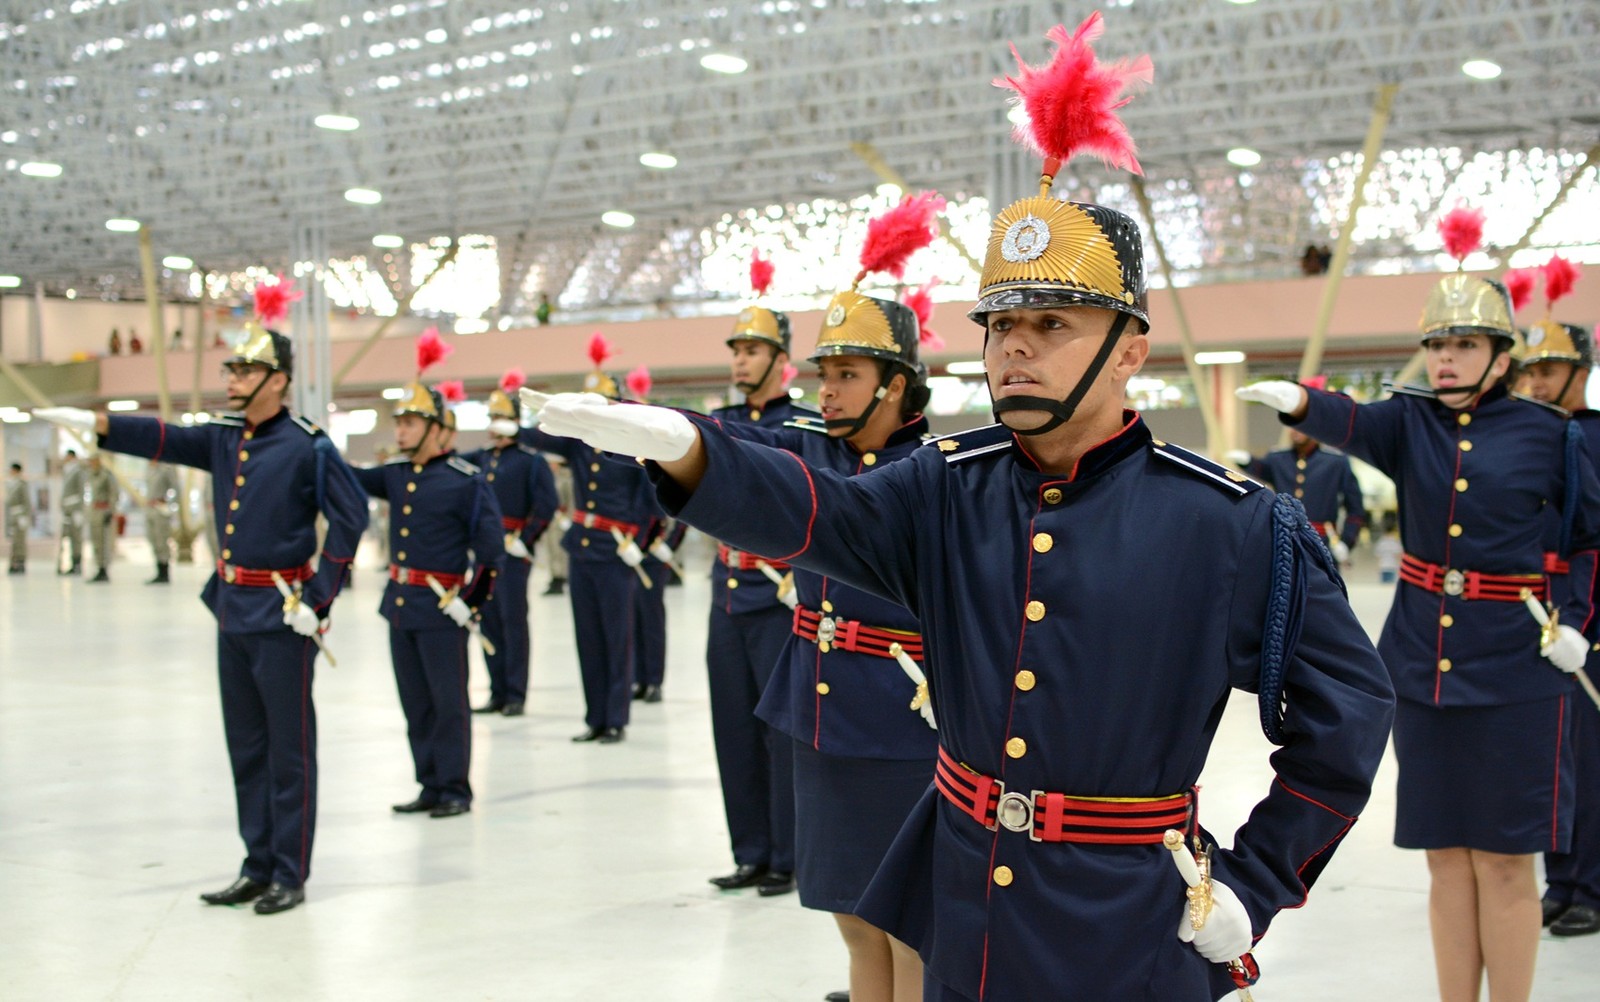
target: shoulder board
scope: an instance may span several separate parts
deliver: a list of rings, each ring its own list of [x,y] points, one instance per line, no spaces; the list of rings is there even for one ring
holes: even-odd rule
[[[1385,379],[1382,384],[1383,389],[1393,394],[1414,396],[1432,400],[1437,400],[1437,394],[1430,388],[1404,383],[1395,383]]]
[[[298,426],[307,433],[313,436],[323,434],[322,429],[314,423],[298,414],[291,414],[291,420]]]
[[[1012,431],[998,423],[925,439],[923,445],[937,449],[942,455],[946,462],[952,464],[969,460],[979,457],[1009,450],[1013,441]]]
[[[402,455],[397,455],[389,458],[384,461],[383,465],[388,465],[407,464],[411,462],[409,457]]]
[[[1152,440],[1152,451],[1163,459],[1236,496],[1244,496],[1263,488],[1262,484],[1233,469],[1222,466],[1205,457],[1182,448],[1157,440]]]
[[[1517,393],[1512,393],[1508,395],[1513,399],[1538,406],[1563,418],[1568,418],[1572,416],[1570,412],[1560,406]]]
[[[803,417],[783,422],[783,427],[826,434],[827,430],[825,422],[808,417]]]
[[[226,427],[244,427],[245,422],[243,418],[237,415],[227,414],[212,414],[208,423]]]
[[[447,465],[468,476],[475,476],[481,472],[479,467],[463,459],[459,456],[451,456],[447,461]]]

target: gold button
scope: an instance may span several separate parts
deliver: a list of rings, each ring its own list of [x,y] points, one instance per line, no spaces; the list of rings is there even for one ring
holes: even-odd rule
[[[242,462],[249,460],[249,453],[245,450],[241,450],[239,456],[239,460]]]
[[[760,420],[762,413],[760,410],[750,410],[750,418],[751,422],[756,422]]]
[[[1440,672],[1449,672],[1452,668],[1452,661],[1448,658],[1439,659],[1438,668]]]
[[[1296,482],[1303,484],[1306,479],[1304,474],[1297,474],[1296,478]]]
[[[825,682],[816,684],[816,691],[820,694],[825,695],[829,693],[831,687]]]
[[[491,472],[491,473],[487,474],[486,479],[489,482],[493,482],[495,479],[495,474]]]
[[[1045,608],[1044,603],[1034,600],[1027,603],[1025,610],[1026,618],[1031,621],[1037,622],[1043,619],[1045,615]]]
[[[1448,534],[1453,537],[1459,537],[1464,532],[1463,527],[1458,523],[1449,525]]]
[[[1459,444],[1460,451],[1471,451],[1472,447],[1472,442],[1469,440],[1462,440]]]
[[[416,484],[413,482],[407,484],[406,487],[407,492],[416,492]]]
[[[1458,415],[1458,424],[1463,427],[1469,425],[1472,419],[1471,415],[1467,413],[1462,413]]]
[[[591,464],[590,468],[591,472],[597,472],[600,468],[600,464],[597,462]]]
[[[1453,627],[1453,616],[1449,614],[1443,614],[1440,618],[1440,625],[1445,628]]]
[[[825,600],[821,603],[822,611],[830,613],[834,611],[834,607],[831,601]]]
[[[246,478],[241,475],[236,476],[235,482],[236,486],[242,486],[246,483]]]
[[[730,576],[727,582],[727,587],[730,589],[735,589],[738,587],[739,583],[738,579]]]
[[[586,501],[586,509],[592,510],[596,507],[596,503],[593,501]]]
[[[596,481],[590,481],[587,485],[588,490],[593,490],[597,489],[598,485]]]
[[[1022,670],[1016,673],[1015,680],[1016,687],[1020,690],[1025,691],[1030,691],[1036,686],[1036,677],[1030,670]]]
[[[1034,535],[1032,542],[1033,549],[1039,553],[1047,553],[1053,548],[1053,538],[1049,533],[1041,532]]]
[[[1005,749],[1007,755],[1014,759],[1023,757],[1026,753],[1027,747],[1025,740],[1019,737],[1013,737],[1006,742]]]
[[[1454,484],[1456,492],[1465,492],[1468,488],[1468,481],[1464,478],[1458,478]]]
[[[1043,497],[1046,504],[1056,504],[1060,502],[1062,498],[1062,492],[1056,488],[1050,488],[1045,490]]]
[[[413,464],[412,467],[414,473],[420,473],[422,470],[422,466],[419,464]]]
[[[222,552],[222,556],[225,560],[231,558],[231,549],[224,549]]]
[[[590,540],[587,538],[581,538],[580,541],[580,545],[587,548],[590,544]]]
[[[396,606],[404,606],[405,602],[404,598],[397,596],[395,600]]]
[[[877,462],[875,453],[867,452],[862,457],[862,463],[867,466],[872,466]]]
[[[240,506],[240,502],[236,499],[235,499],[230,502],[230,510],[234,511],[238,510]]]
[[[409,537],[409,528],[403,527],[399,531],[400,536],[405,537]]]
[[[224,530],[225,534],[230,535],[234,534],[235,530],[235,526],[231,523],[226,525]]]
[[[1299,499],[1303,498],[1304,492],[1302,488],[1297,488],[1294,493],[1295,497]]]
[[[819,641],[818,646],[820,653],[825,654],[831,651],[831,643],[827,641]]]
[[[405,561],[407,556],[404,551],[399,551],[396,555],[397,560],[403,562]]]
[[[402,511],[403,514],[407,515],[411,514],[413,510],[411,505],[407,504],[408,505],[403,506]]]
[[[248,430],[243,433],[243,439],[247,441],[253,439],[253,431]]]
[[[1010,886],[1014,878],[1012,870],[1006,866],[1002,865],[995,868],[993,872],[993,877],[994,883],[998,886],[1005,887]]]
[[[1297,462],[1297,469],[1302,470],[1307,469],[1307,462],[1303,459],[1299,459]]]

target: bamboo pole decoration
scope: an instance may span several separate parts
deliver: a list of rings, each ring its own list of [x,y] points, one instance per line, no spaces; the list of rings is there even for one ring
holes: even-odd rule
[[[1132,175],[1133,188],[1145,220],[1147,230],[1172,301],[1185,366],[1193,384],[1197,405],[1201,412],[1210,451],[1215,454],[1221,449],[1229,448],[1231,444],[1222,442],[1219,417],[1214,411],[1211,389],[1204,370],[1195,360],[1195,349],[1192,334],[1162,241],[1157,230],[1153,208],[1142,175]]]
[[[910,188],[904,177],[884,160],[881,154],[872,144],[855,140],[851,145],[852,150],[883,182],[894,185],[904,192],[908,192]],[[968,263],[976,273],[982,274],[982,262],[976,258],[955,238],[947,220],[941,215],[936,219],[940,234]]]
[[[402,315],[408,313],[417,295],[454,260],[460,248],[460,242],[453,242],[450,248],[441,258],[434,268],[397,309],[395,314],[385,319],[367,338],[357,350],[340,368],[334,377],[330,390],[330,397],[335,393],[348,375],[377,342],[383,337],[389,327]]]
[[[162,420],[170,423],[173,417],[166,364],[166,345],[161,303],[153,253],[153,244],[150,227],[141,225],[139,232],[139,250],[144,289],[150,317],[152,350],[155,357],[158,382],[158,412]]]

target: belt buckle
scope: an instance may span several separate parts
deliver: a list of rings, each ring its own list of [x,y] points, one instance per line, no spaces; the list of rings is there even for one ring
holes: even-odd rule
[[[223,576],[226,583],[231,584],[235,582],[236,572],[234,565],[224,563],[224,575]]]
[[[1008,792],[1000,796],[996,809],[996,818],[999,825],[1013,832],[1026,832],[1037,841],[1034,831],[1033,819],[1035,802],[1032,794],[1026,795],[1019,792]]]
[[[837,622],[833,617],[824,615],[819,621],[817,632],[817,641],[818,645],[831,644],[835,638],[837,629]]]
[[[1466,581],[1465,573],[1459,570],[1451,569],[1446,572],[1442,580],[1442,590],[1444,594],[1454,597],[1459,596],[1464,592]]]

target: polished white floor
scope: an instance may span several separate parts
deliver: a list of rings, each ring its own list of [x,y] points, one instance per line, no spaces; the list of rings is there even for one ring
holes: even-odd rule
[[[230,883],[240,858],[214,677],[214,624],[197,598],[203,572],[181,565],[170,588],[145,587],[149,558],[139,542],[125,542],[108,587],[53,576],[40,549],[29,576],[0,578],[0,1000],[328,999],[755,1000],[814,1002],[845,983],[845,956],[830,919],[786,899],[715,891],[705,878],[731,868],[710,739],[703,655],[708,583],[702,574],[668,593],[670,662],[664,703],[636,708],[626,743],[610,747],[570,744],[582,714],[567,601],[537,596],[545,577],[534,579],[535,664],[528,717],[475,719],[472,779],[478,798],[470,816],[450,820],[392,816],[388,806],[416,793],[377,603],[382,579],[371,558],[339,605],[331,641],[340,667],[320,667],[316,684],[322,785],[315,863],[306,906],[278,917],[201,905],[195,894]],[[1306,1002],[1434,998],[1422,856],[1391,847],[1393,768],[1385,766],[1373,802],[1302,910],[1281,914],[1257,953],[1265,974],[1255,999]],[[1232,705],[1204,778],[1206,821],[1215,832],[1230,832],[1267,784],[1266,745],[1257,728],[1253,698]],[[1600,999],[1600,939],[1544,939],[1535,999]],[[1389,599],[1368,565],[1357,565],[1352,599],[1374,633]],[[480,667],[474,673],[474,701],[487,689]]]

